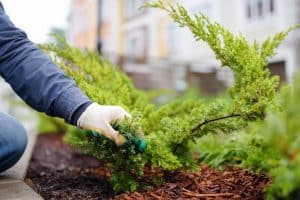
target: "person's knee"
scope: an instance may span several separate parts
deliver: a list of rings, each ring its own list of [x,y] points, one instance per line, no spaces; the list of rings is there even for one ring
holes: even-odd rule
[[[24,127],[17,120],[10,116],[0,112],[0,166],[3,162],[6,168],[10,167],[16,163],[20,158],[25,150],[27,143],[27,135]]]
[[[27,138],[27,134],[25,128],[19,123],[19,127],[16,128],[18,129],[15,129],[13,134],[11,133],[13,136],[14,134],[14,139],[11,140],[12,145],[14,148],[14,154],[20,158],[24,152],[26,148],[28,140]]]

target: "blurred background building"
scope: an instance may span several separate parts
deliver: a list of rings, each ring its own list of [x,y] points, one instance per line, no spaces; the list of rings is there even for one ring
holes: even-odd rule
[[[165,13],[156,9],[138,9],[148,0],[72,0],[69,18],[68,39],[75,46],[98,51],[114,63],[119,64],[126,73],[131,76],[138,87],[146,89],[153,88],[166,88],[179,90],[184,90],[187,84],[194,84],[206,93],[214,94],[231,84],[232,76],[228,69],[221,69],[213,54],[204,43],[195,41],[189,31],[174,24]],[[183,0],[178,1],[185,6],[191,13],[203,12],[212,19],[220,23],[234,32],[242,32],[250,41],[254,39],[261,41],[268,36],[285,29],[300,22],[300,0]],[[300,64],[300,38],[299,31],[293,31],[280,47],[277,55],[270,60],[269,67],[272,73],[280,75],[282,82],[291,81],[294,74]]]
[[[56,0],[47,1],[31,0],[22,1],[16,0],[0,0],[4,5],[6,11],[16,25],[25,30],[32,41],[37,42],[46,42],[46,32],[54,32],[65,35],[72,45],[82,48],[87,48],[93,51],[97,51],[114,63],[119,65],[133,80],[136,86],[144,89],[161,88],[174,89],[178,91],[183,91],[191,84],[208,94],[215,94],[232,84],[232,75],[228,69],[219,68],[219,63],[205,43],[195,41],[191,33],[185,28],[179,28],[164,12],[157,9],[138,9],[148,0],[66,0],[62,1]],[[187,8],[191,13],[203,12],[212,19],[220,23],[235,33],[242,32],[251,42],[254,38],[261,42],[265,38],[300,22],[300,0],[176,0]],[[277,55],[271,59],[268,66],[273,74],[280,75],[282,81],[290,82],[300,65],[300,38],[299,29],[292,32],[279,48]],[[8,99],[14,96],[12,90],[0,79],[0,110],[14,112],[15,106],[7,107]]]

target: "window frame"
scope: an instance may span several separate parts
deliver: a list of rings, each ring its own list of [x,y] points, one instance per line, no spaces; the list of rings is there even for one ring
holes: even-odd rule
[[[148,9],[142,9],[142,11],[138,9],[140,7],[135,5],[137,7],[135,8],[129,8],[131,9],[135,9],[130,11],[130,12],[134,11],[134,12],[129,14],[129,10],[128,8],[129,4],[127,3],[131,2],[129,3],[134,3],[138,4],[136,3],[140,2],[138,3],[143,2],[139,5],[141,6],[145,3],[149,1],[150,0],[125,0],[124,3],[125,1],[124,12],[124,19],[127,20],[131,20],[139,17],[146,14]]]
[[[149,39],[149,30],[148,26],[144,25],[142,25],[131,30],[126,32],[125,46],[126,52],[130,52],[126,55],[125,55],[127,58],[128,59],[135,62],[135,63],[139,63],[141,64],[146,63],[149,51],[149,43],[148,45]],[[133,53],[131,52],[136,52],[138,51],[134,49],[130,49],[132,48],[130,43],[131,43],[132,39],[136,39],[135,37],[138,35],[143,35],[141,36],[143,37],[138,39],[142,39],[143,49],[137,54],[138,53]],[[139,40],[136,41],[139,42]],[[140,52],[140,56],[139,54]]]
[[[245,11],[246,9],[245,16],[246,20],[250,22],[252,21],[256,21],[263,20],[269,18],[271,18],[275,16],[277,12],[276,5],[276,0],[245,0]],[[260,14],[259,5],[261,1],[261,12]]]

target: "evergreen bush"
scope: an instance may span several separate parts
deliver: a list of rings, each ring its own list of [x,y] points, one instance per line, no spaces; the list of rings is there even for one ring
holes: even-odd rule
[[[274,100],[276,88],[278,87],[278,77],[271,77],[270,73],[266,67],[268,58],[274,54],[277,47],[291,29],[277,34],[273,37],[265,40],[261,45],[257,42],[249,43],[241,34],[235,35],[216,22],[212,22],[203,14],[190,15],[185,8],[178,4],[172,5],[158,1],[145,5],[149,7],[153,7],[165,10],[175,22],[181,26],[188,27],[194,35],[196,40],[206,42],[215,54],[221,65],[230,68],[234,75],[234,84],[229,90],[230,98],[221,98],[201,100],[197,99],[178,99],[158,108],[151,104],[145,92],[136,89],[129,78],[118,68],[96,54],[71,47],[60,37],[60,45],[50,44],[41,46],[65,72],[76,81],[78,85],[92,100],[101,104],[111,104],[120,105],[133,114],[132,118],[123,121],[114,127],[128,138],[136,134],[147,141],[148,146],[144,154],[137,151],[133,143],[118,147],[111,141],[98,134],[87,133],[78,129],[74,129],[67,134],[66,141],[75,146],[100,159],[104,160],[112,171],[111,183],[116,192],[135,190],[146,184],[143,180],[144,166],[158,167],[164,170],[196,169],[197,160],[193,159],[191,144],[204,135],[221,132],[225,134],[245,127],[249,121],[264,119],[267,106],[277,107],[279,105]],[[150,183],[161,182],[154,176]],[[141,127],[144,133],[140,132]]]

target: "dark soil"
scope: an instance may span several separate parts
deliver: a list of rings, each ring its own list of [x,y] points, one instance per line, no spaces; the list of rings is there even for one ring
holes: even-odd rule
[[[74,199],[78,200],[97,199],[126,199],[124,200],[139,199],[169,200],[178,199],[215,199],[220,200],[224,199],[237,200],[254,200],[263,199],[263,190],[269,182],[269,178],[263,175],[256,175],[244,169],[230,168],[222,172],[212,169],[206,166],[200,166],[199,171],[195,173],[189,172],[180,172],[172,173],[167,175],[167,183],[157,188],[146,191],[127,193],[115,196],[108,182],[110,171],[106,168],[102,162],[79,152],[67,145],[62,140],[62,136],[58,134],[51,134],[49,135],[42,135],[38,137],[35,150],[28,170],[26,182],[42,196],[46,199]]]
[[[107,180],[106,174],[108,171],[103,167],[103,163],[89,156],[84,155],[65,144],[62,140],[62,135],[58,134],[51,134],[47,135],[40,135],[38,138],[29,168],[27,174],[26,182],[36,190],[40,195],[46,199],[103,199],[108,198],[112,195],[112,191]],[[101,170],[102,168],[103,174],[95,173],[96,170]]]

